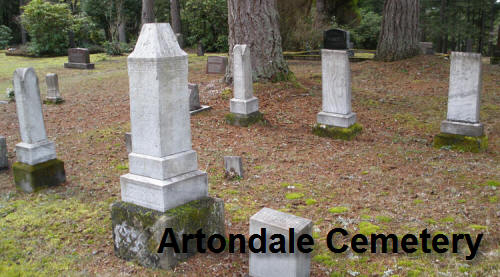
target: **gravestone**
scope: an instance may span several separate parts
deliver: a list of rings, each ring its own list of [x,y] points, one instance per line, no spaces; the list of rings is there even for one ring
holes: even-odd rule
[[[238,177],[243,178],[244,176],[242,160],[243,159],[239,156],[224,156],[224,161],[225,177],[229,179],[234,179],[232,178]]]
[[[60,103],[64,102],[60,94],[58,80],[58,75],[53,73],[50,73],[46,75],[47,95],[45,101],[47,103]]]
[[[267,250],[266,253],[250,253],[249,262],[249,275],[252,277],[267,277],[271,276],[290,277],[306,277],[310,275],[310,266],[311,260],[310,253],[303,253],[294,248],[294,253],[290,253],[289,243],[290,239],[295,246],[299,237],[304,234],[311,235],[313,225],[312,221],[307,219],[288,214],[267,208],[264,208],[250,218],[250,227],[249,236],[256,234],[261,235],[261,228],[266,228],[266,244],[265,249],[269,249],[269,244],[274,241],[270,239],[273,234],[280,234],[284,236],[286,240],[285,245],[286,249],[286,253],[271,253]],[[290,228],[294,228],[293,238],[290,237]]]
[[[447,119],[441,123],[441,134],[436,137],[434,142],[436,147],[442,147],[444,143],[452,148],[462,143],[470,142],[474,147],[474,152],[482,150],[486,147],[484,132],[484,127],[480,120],[480,97],[482,86],[482,67],[481,54],[474,53],[452,52],[451,57],[450,75],[448,99]]]
[[[33,192],[48,186],[55,186],[65,182],[65,178],[64,163],[56,158],[55,144],[47,138],[43,117],[38,79],[33,68],[20,68],[15,71],[13,80],[15,93],[17,112],[22,142],[16,145],[17,162],[13,166],[14,179],[18,188],[26,192]]]
[[[203,45],[201,42],[198,42],[197,49],[197,56],[204,56],[205,53]]]
[[[132,151],[132,134],[130,132],[126,132],[124,138],[125,136],[125,143],[127,152],[129,155]]]
[[[90,57],[89,50],[85,48],[71,48],[69,49],[68,50],[68,63],[65,63],[64,66],[65,68],[86,69],[94,69],[94,64],[90,62]]]
[[[8,163],[7,150],[7,146],[5,137],[1,136],[0,137],[0,170],[8,168]]]
[[[171,268],[180,261],[196,253],[196,247],[190,243],[188,254],[174,254],[171,247],[164,253],[156,253],[166,227],[172,227],[175,234],[194,232],[202,228],[205,234],[224,234],[224,205],[221,200],[208,197],[208,179],[206,173],[198,170],[197,153],[192,150],[188,90],[188,55],[180,48],[170,24],[164,23],[153,24],[144,24],[134,50],[127,58],[130,93],[130,108],[132,143],[132,151],[129,155],[129,173],[120,177],[122,201],[112,204],[112,223],[115,255],[126,260],[134,260],[144,266],[155,268]],[[182,244],[182,236],[178,241]]]
[[[246,45],[235,45],[233,51],[233,76],[234,96],[230,101],[230,114],[225,116],[227,121],[230,125],[247,126],[258,121],[262,120],[262,115],[259,111],[258,99],[253,94],[253,85],[251,61],[250,48]]]
[[[189,93],[189,106],[190,114],[192,115],[206,110],[210,110],[211,108],[210,106],[202,105],[200,103],[199,92],[199,88],[197,84],[193,84],[189,83],[188,85]]]
[[[207,59],[207,64],[206,73],[209,74],[225,74],[226,72],[226,68],[228,64],[228,59],[227,57],[215,56],[209,56]]]
[[[351,103],[351,74],[349,60],[347,51],[333,50],[322,49],[322,110],[317,116],[317,124],[312,131],[319,136],[329,136],[334,138],[347,139],[352,139],[360,130],[359,124],[356,124],[356,114],[352,112]]]
[[[419,42],[419,46],[421,54],[426,55],[434,55],[433,44],[432,42]]]
[[[324,31],[323,42],[324,46],[323,47],[324,49],[335,50],[347,50],[349,57],[355,56],[352,50],[353,46],[350,40],[350,32],[340,29],[332,29]]]

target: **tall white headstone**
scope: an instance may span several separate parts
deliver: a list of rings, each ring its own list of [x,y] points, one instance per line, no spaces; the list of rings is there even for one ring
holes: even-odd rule
[[[243,115],[249,115],[259,111],[258,99],[253,94],[253,88],[252,71],[250,49],[247,45],[235,45],[233,52],[233,64],[234,98],[230,100],[230,109],[231,113]]]
[[[469,136],[482,136],[484,133],[484,128],[480,121],[480,97],[482,85],[482,69],[481,54],[474,53],[452,52],[451,57],[450,77],[448,103],[447,120],[443,121],[441,125],[441,132],[445,133]]]
[[[20,68],[15,71],[13,79],[15,94],[17,111],[22,142],[16,145],[16,149],[17,161],[30,165],[35,165],[56,158],[55,146],[53,142],[48,140],[47,137],[43,116],[38,80],[37,76],[33,68]]]
[[[188,88],[188,61],[187,54],[180,48],[175,35],[169,24],[144,24],[134,51],[128,56],[128,68],[130,87],[130,103],[132,139],[132,151],[129,155],[129,163],[130,173],[121,177],[121,193],[123,201],[162,212],[186,203],[208,196],[208,182],[206,173],[198,170],[197,153],[192,150],[189,107]]]
[[[347,128],[356,123],[356,114],[352,112],[351,103],[351,74],[349,60],[347,51],[322,49],[321,56],[322,54],[322,112],[318,113],[317,118],[317,123],[332,126]]]
[[[47,91],[46,101],[50,102],[55,103],[61,102],[62,100],[59,89],[58,76],[58,75],[54,73],[50,73],[46,75],[46,79]]]

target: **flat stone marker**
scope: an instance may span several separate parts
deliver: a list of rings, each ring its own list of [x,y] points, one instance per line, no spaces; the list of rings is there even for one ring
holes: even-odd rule
[[[0,170],[8,168],[8,163],[7,150],[7,146],[5,137],[1,136],[0,137]]]
[[[58,75],[53,73],[50,73],[46,75],[47,95],[45,101],[45,102],[52,103],[61,103],[64,101],[63,100],[60,94],[59,87],[58,79]]]
[[[451,55],[450,78],[448,98],[448,102],[447,119],[441,123],[441,133],[435,137],[434,146],[437,147],[449,146],[453,149],[476,152],[485,149],[487,145],[487,140],[484,131],[484,127],[480,120],[480,97],[482,86],[482,69],[481,54],[474,53],[452,52]],[[463,138],[468,136],[470,139]]]
[[[249,262],[249,275],[253,277],[267,277],[271,276],[290,277],[306,277],[310,275],[310,266],[311,260],[310,253],[302,253],[295,248],[294,253],[290,253],[289,244],[289,229],[294,227],[294,233],[293,244],[297,246],[297,240],[300,235],[305,234],[311,235],[313,224],[311,220],[306,219],[267,208],[264,208],[250,218],[250,231],[248,235],[261,234],[261,228],[266,228],[266,249],[269,249],[269,244],[274,241],[269,238],[275,234],[282,234],[286,239],[286,253],[269,253],[269,250],[264,253],[250,253]]]
[[[243,178],[244,176],[242,160],[243,159],[239,156],[225,156],[224,159],[224,165],[226,178],[232,179],[233,178],[237,176]]]
[[[94,64],[90,62],[90,57],[89,50],[86,48],[71,48],[69,49],[68,50],[68,63],[65,63],[64,66],[65,68],[86,69],[94,69]]]
[[[13,165],[14,177],[17,187],[27,192],[33,192],[43,187],[59,185],[65,181],[64,163],[56,158],[55,146],[53,142],[48,140],[44,124],[38,79],[33,68],[20,68],[15,71],[13,80],[16,100],[16,105],[22,142],[16,145],[17,162]]]
[[[180,48],[170,24],[160,23],[157,24],[144,24],[134,50],[127,58],[129,79],[132,144],[132,151],[129,155],[129,173],[120,177],[122,201],[112,204],[112,222],[115,253],[118,257],[128,260],[134,260],[144,266],[156,268],[169,268],[196,252],[191,246],[188,254],[175,254],[170,250],[162,254],[156,253],[166,227],[171,227],[176,234],[202,229],[207,234],[224,234],[224,206],[221,200],[208,197],[208,179],[206,173],[198,170],[197,153],[192,150],[188,90],[188,55]]]
[[[207,64],[206,73],[209,74],[225,74],[226,72],[226,68],[228,64],[228,59],[227,57],[217,56],[209,56],[207,59]]]
[[[199,92],[199,88],[197,84],[188,83],[189,95],[189,106],[190,114],[192,115],[206,110],[210,110],[211,108],[210,106],[202,105],[200,103]]]
[[[250,48],[246,45],[235,45],[233,51],[233,67],[234,96],[230,101],[230,109],[231,115],[225,117],[230,124],[240,126],[247,126],[263,118],[262,115],[259,111],[259,103],[257,98],[253,94],[253,85]]]

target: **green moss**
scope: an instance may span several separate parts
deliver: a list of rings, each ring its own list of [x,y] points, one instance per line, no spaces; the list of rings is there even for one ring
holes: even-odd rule
[[[430,225],[438,224],[437,223],[437,221],[431,218],[427,218],[429,219],[425,219],[424,222]]]
[[[347,212],[349,209],[347,207],[341,206],[336,206],[338,207],[333,207],[328,210],[330,213],[337,214]]]
[[[485,183],[481,185],[486,186],[500,187],[500,182],[498,181],[492,180],[490,180]]]
[[[371,223],[362,221],[364,222],[360,222],[358,228],[359,226],[359,233],[365,235],[369,235],[375,233],[379,230],[380,230],[380,227]]]
[[[471,152],[476,153],[481,152],[486,150],[488,146],[488,140],[487,136],[474,137],[452,134],[441,133],[434,137],[433,147],[441,149],[447,149],[459,151],[464,152]]]
[[[388,223],[392,221],[392,218],[385,216],[376,216],[376,220],[379,222]]]
[[[491,203],[497,203],[499,198],[497,197],[499,196],[492,196],[488,198],[488,201]]]
[[[227,88],[223,90],[221,94],[221,98],[224,100],[229,100],[231,98],[232,94],[232,90],[229,88]]]
[[[483,225],[473,224],[469,225],[468,228],[475,230],[484,230],[488,229],[488,227]]]
[[[225,115],[225,119],[228,124],[236,126],[247,127],[253,124],[259,123],[263,124],[267,124],[266,120],[264,118],[263,114],[259,112],[254,112],[254,113],[247,115],[243,115],[231,113]]]
[[[318,202],[314,199],[308,199],[304,202],[306,202],[306,205],[313,205],[317,203]]]
[[[285,197],[286,199],[291,200],[299,199],[305,196],[303,195],[305,194],[299,193],[287,193]]]
[[[333,126],[328,126],[320,124],[315,125],[312,130],[313,134],[322,137],[328,137],[336,139],[347,140],[351,140],[359,134],[363,129],[361,125],[356,123],[349,127],[350,128],[345,128]]]
[[[442,218],[440,221],[443,223],[453,223],[455,220],[453,217],[449,216],[448,217]]]
[[[64,163],[58,159],[54,159],[46,162],[34,165],[30,165],[18,162],[14,163],[13,170],[14,180],[18,189],[27,192],[35,192],[47,187],[55,186],[59,185],[65,181]]]

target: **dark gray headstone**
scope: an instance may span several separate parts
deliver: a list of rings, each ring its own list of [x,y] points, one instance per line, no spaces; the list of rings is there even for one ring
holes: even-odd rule
[[[352,48],[351,45],[350,40],[350,36],[349,32],[344,30],[338,29],[331,29],[324,32],[324,49],[339,50],[343,50]]]
[[[65,63],[64,66],[66,68],[87,69],[94,69],[94,64],[90,63],[90,57],[89,50],[85,48],[71,48],[69,49],[68,50],[68,63]]]
[[[205,54],[203,44],[200,42],[199,41],[197,48],[197,55],[200,56],[204,56],[204,52]]]
[[[227,57],[215,56],[209,56],[207,60],[207,66],[206,73],[209,74],[225,74],[226,72],[226,68],[228,63],[228,59]]]
[[[0,170],[4,169],[8,167],[7,148],[6,140],[5,137],[0,136]]]
[[[433,44],[432,42],[419,42],[419,46],[422,54],[425,55],[434,55]]]

